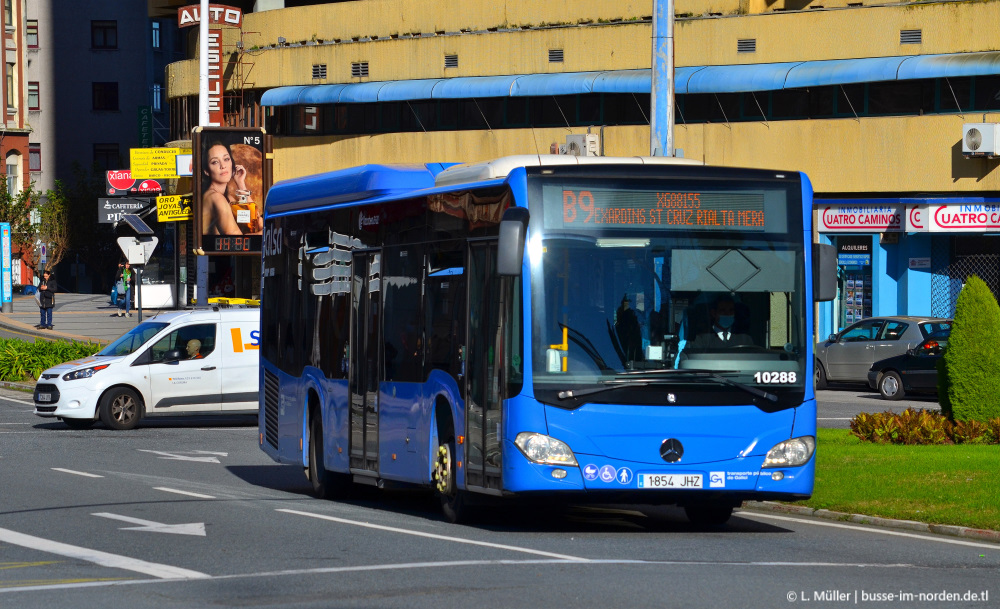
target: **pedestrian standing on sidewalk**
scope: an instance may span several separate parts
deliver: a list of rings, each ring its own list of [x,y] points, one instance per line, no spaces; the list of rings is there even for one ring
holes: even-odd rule
[[[40,323],[38,327],[41,329],[53,329],[52,320],[52,312],[54,307],[55,289],[55,282],[52,280],[50,272],[47,270],[43,272],[42,281],[38,287],[40,315]]]
[[[118,311],[118,316],[132,317],[130,310],[131,306],[131,290],[133,273],[129,262],[123,264],[119,264],[119,278],[122,282],[124,290],[124,308]]]

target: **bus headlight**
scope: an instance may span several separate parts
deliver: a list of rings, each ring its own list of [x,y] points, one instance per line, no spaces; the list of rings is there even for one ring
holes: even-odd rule
[[[810,435],[784,441],[774,446],[768,453],[763,464],[762,468],[794,467],[806,464],[812,456],[815,450],[815,438]]]
[[[108,367],[108,365],[101,365],[88,368],[75,370],[67,373],[63,375],[62,380],[67,381],[93,377],[93,374]]]
[[[579,465],[568,445],[554,438],[545,435],[532,432],[522,432],[517,435],[515,443],[528,459],[536,463],[543,464],[575,466]]]

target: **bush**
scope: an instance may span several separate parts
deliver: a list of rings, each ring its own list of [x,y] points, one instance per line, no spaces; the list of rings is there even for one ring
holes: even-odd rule
[[[984,422],[1000,416],[1000,326],[1000,306],[985,282],[975,276],[970,276],[957,299],[955,316],[946,352],[940,365],[938,394],[943,414],[952,421],[967,421],[974,420]]]
[[[101,345],[89,342],[85,343],[62,341],[45,341],[27,342],[20,339],[0,339],[0,381],[17,382],[37,379],[44,370],[64,362],[88,357],[100,350]]]
[[[881,413],[859,413],[850,423],[851,434],[863,441],[884,444],[924,445],[935,444],[1000,444],[1000,417],[983,422],[974,420],[953,422],[940,413],[923,410],[908,409],[898,415],[889,411]]]

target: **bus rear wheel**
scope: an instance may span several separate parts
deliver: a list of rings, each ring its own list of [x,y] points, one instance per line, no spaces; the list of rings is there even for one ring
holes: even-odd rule
[[[436,494],[438,495],[444,516],[450,523],[457,523],[468,519],[469,509],[466,503],[465,493],[457,488],[456,475],[455,449],[454,440],[440,444],[435,455],[433,472]]]
[[[733,506],[707,505],[690,505],[684,507],[685,513],[691,523],[700,526],[719,526],[725,524],[731,517],[734,509]]]
[[[310,423],[310,431],[307,476],[311,483],[314,495],[321,499],[332,499],[346,495],[351,483],[347,475],[329,471],[325,469],[324,460],[324,446],[322,424],[318,417],[313,417]]]

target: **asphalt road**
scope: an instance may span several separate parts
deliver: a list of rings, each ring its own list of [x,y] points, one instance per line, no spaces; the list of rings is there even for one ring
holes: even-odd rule
[[[861,385],[837,384],[826,390],[817,391],[817,425],[822,428],[849,428],[850,421],[860,412],[874,413],[888,411],[899,413],[908,408],[939,411],[940,407],[936,396],[909,396],[905,399],[895,401],[883,399],[878,392]]]
[[[360,489],[350,501],[323,501],[312,498],[300,467],[275,465],[257,448],[258,431],[253,419],[160,419],[129,433],[97,427],[73,432],[60,422],[33,416],[27,395],[1,392],[0,409],[0,607],[36,608],[347,607],[405,607],[433,609],[473,604],[497,607],[785,607],[812,602],[878,604],[873,594],[959,594],[959,600],[896,600],[894,607],[989,607],[999,603],[1000,544],[758,512],[739,511],[724,528],[697,529],[676,508],[619,506],[494,509],[473,527],[444,523],[432,499],[424,493]],[[966,593],[989,594],[988,600],[961,600]]]

